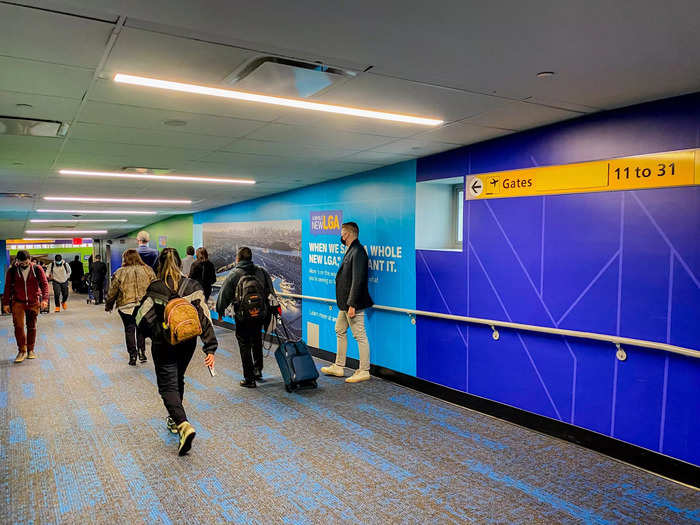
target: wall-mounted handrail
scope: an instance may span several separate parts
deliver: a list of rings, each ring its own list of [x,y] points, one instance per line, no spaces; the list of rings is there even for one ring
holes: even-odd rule
[[[409,315],[444,319],[489,326],[494,330],[494,338],[499,337],[494,327],[499,327],[587,339],[609,342],[615,345],[620,350],[620,345],[628,345],[647,348],[669,352],[696,358],[700,358],[700,351],[659,342],[649,341],[603,334],[533,325],[472,317],[425,311],[400,308],[388,306],[374,305],[373,309],[403,313]],[[337,304],[335,300],[331,299],[283,292],[277,292],[278,296],[303,299],[333,304]]]

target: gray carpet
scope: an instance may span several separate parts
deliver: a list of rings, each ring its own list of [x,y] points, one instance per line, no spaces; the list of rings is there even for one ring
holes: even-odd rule
[[[233,333],[218,328],[217,378],[210,377],[198,351],[190,367],[184,405],[198,433],[191,453],[180,459],[176,453],[177,438],[164,428],[165,411],[157,393],[152,362],[128,367],[121,320],[73,295],[67,311],[40,316],[37,360],[12,364],[16,350],[9,316],[0,321],[0,498],[3,523],[470,523],[700,523],[700,492],[630,467],[598,454],[432,398],[375,378],[363,384],[347,385],[339,379],[321,377],[319,390],[286,394],[273,358],[266,359],[266,381],[255,390],[239,388],[240,362]]]

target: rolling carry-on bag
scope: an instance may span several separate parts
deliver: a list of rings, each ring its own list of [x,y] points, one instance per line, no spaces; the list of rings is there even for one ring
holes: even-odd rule
[[[308,350],[306,343],[302,340],[291,340],[289,333],[280,315],[276,334],[279,345],[274,354],[280,369],[281,374],[285,383],[285,388],[288,392],[292,392],[300,388],[317,388],[317,381],[319,374],[314,361]]]

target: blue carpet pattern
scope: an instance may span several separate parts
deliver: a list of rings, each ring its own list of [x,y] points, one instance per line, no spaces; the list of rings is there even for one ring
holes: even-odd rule
[[[209,377],[199,350],[190,366],[184,405],[198,434],[187,457],[176,456],[177,438],[164,428],[165,412],[157,392],[152,362],[129,368],[120,318],[73,296],[67,311],[39,317],[38,359],[12,364],[16,352],[10,317],[0,318],[0,523],[233,523],[252,524],[367,523],[631,523],[676,524],[700,522],[700,492],[647,473],[585,449],[426,396],[379,379],[348,386],[341,379],[321,377],[319,390],[286,394],[273,357],[266,359],[266,381],[254,390],[240,388],[241,370],[234,334],[219,328],[218,377]]]

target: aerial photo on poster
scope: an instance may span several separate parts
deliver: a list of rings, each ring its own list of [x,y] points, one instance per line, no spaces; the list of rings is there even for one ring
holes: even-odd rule
[[[210,260],[216,268],[217,280],[212,289],[209,304],[214,306],[222,284],[235,265],[236,253],[240,247],[247,246],[253,251],[253,263],[264,267],[269,273],[277,292],[302,294],[301,282],[302,268],[301,256],[302,228],[300,220],[270,221],[215,223],[204,223],[203,228],[203,242],[208,251]],[[295,337],[300,337],[302,332],[301,321],[301,300],[292,298],[279,297],[285,323]]]

